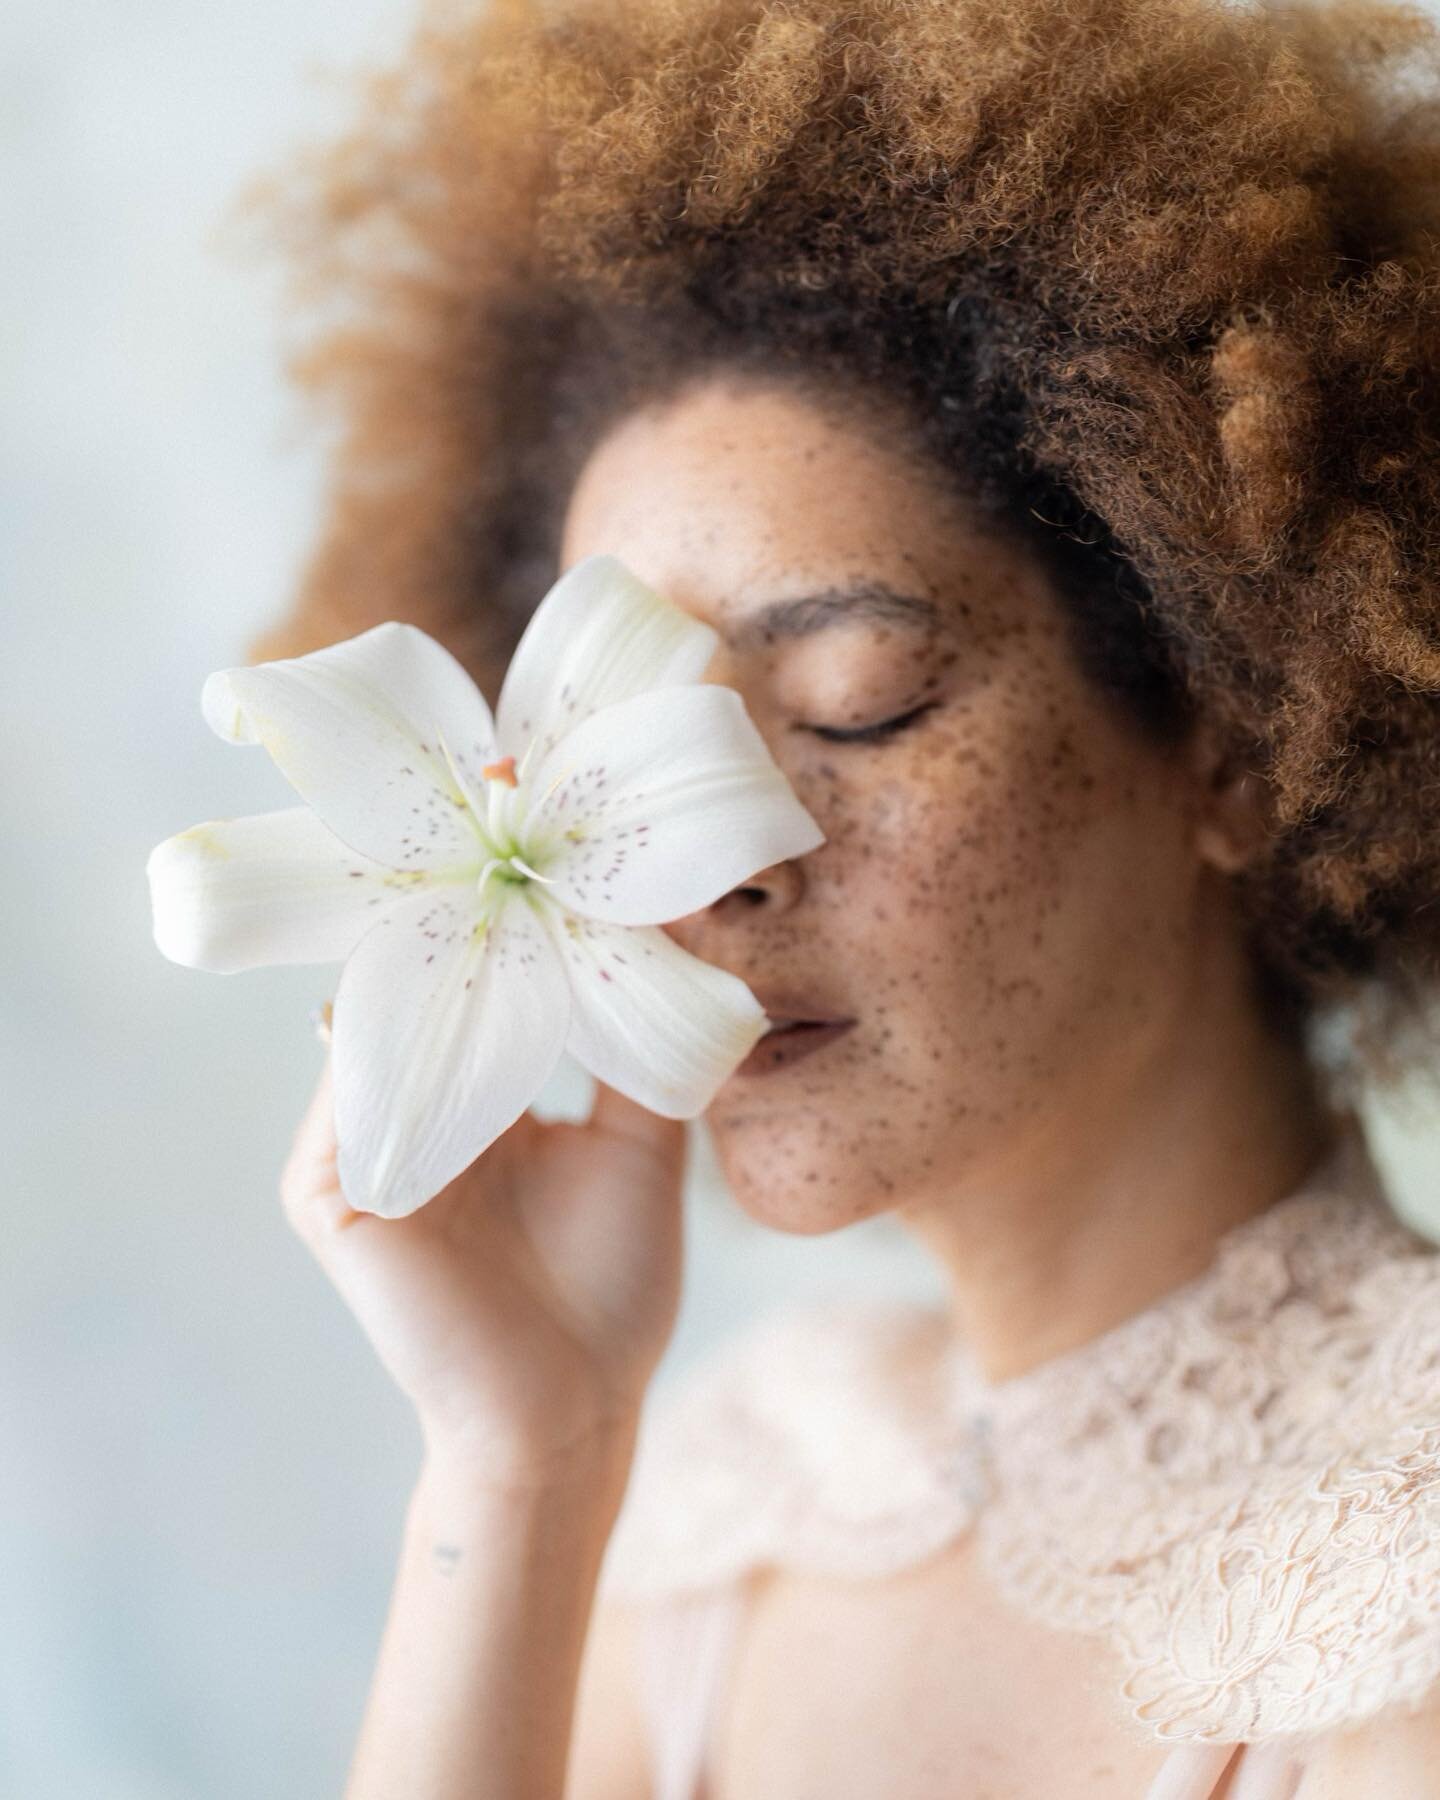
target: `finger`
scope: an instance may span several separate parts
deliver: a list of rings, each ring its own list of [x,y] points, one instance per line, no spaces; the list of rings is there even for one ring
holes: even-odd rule
[[[596,1078],[594,1099],[588,1123],[591,1129],[617,1140],[633,1144],[663,1160],[682,1158],[686,1142],[685,1121],[661,1116]]]
[[[281,1201],[292,1228],[311,1246],[338,1231],[347,1229],[365,1215],[351,1208],[345,1200],[338,1181],[334,1124],[332,1059],[329,1051],[306,1112],[299,1123],[280,1181]]]

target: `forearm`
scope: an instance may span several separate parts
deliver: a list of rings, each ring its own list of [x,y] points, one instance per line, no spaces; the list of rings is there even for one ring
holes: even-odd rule
[[[428,1457],[409,1506],[399,1570],[344,1800],[561,1800],[581,1660],[601,1561],[619,1507],[633,1451],[634,1427],[595,1441],[540,1490],[512,1492],[494,1488],[459,1464]]]

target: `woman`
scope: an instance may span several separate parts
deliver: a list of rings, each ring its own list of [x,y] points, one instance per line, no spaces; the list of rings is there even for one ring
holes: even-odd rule
[[[827,841],[666,928],[678,944],[746,979],[781,1029],[722,1088],[706,1120],[738,1203],[774,1229],[813,1235],[890,1211],[939,1258],[952,1300],[944,1310],[826,1302],[763,1321],[640,1419],[679,1301],[683,1129],[603,1087],[584,1126],[521,1119],[438,1199],[403,1221],[350,1215],[335,1188],[327,1071],[283,1178],[284,1205],[417,1409],[427,1448],[348,1800],[397,1795],[1127,1797],[1440,1794],[1440,1579],[1430,1520],[1440,1485],[1436,1255],[1388,1206],[1354,1110],[1358,1088],[1420,1064],[1438,966],[1439,603],[1429,561],[1437,497],[1436,25],[1397,5],[1271,11],[1187,0],[610,0],[602,7],[508,0],[435,16],[345,140],[313,161],[283,214],[292,250],[332,304],[303,373],[337,400],[342,425],[330,522],[296,609],[253,653],[293,656],[392,616],[417,621],[457,651],[492,696],[527,612],[561,570],[604,550],[723,634],[707,678],[734,685]]]

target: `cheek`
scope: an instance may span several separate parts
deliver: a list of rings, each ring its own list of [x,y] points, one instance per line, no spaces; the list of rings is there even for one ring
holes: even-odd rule
[[[1137,909],[1154,901],[1156,883],[1133,878],[1143,859],[1167,856],[1163,818],[1144,789],[1144,773],[1057,701],[1036,708],[1033,683],[1023,711],[1013,691],[993,688],[982,705],[951,715],[854,809],[849,862],[864,890],[866,926],[886,931],[885,964],[919,979],[915,995],[952,1015],[957,987],[968,996],[964,1012],[1063,1003],[1061,990],[1077,979],[1090,980],[1097,941],[1118,947],[1131,931]]]
[[[1059,867],[1085,831],[1095,808],[1097,781],[1072,733],[1044,718],[1015,730],[1002,703],[955,712],[917,744],[904,769],[878,787],[865,806],[865,834],[892,864],[898,888],[928,901],[990,906],[1020,888],[1055,887]]]

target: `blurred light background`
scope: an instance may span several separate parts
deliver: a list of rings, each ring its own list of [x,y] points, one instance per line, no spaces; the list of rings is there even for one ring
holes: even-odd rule
[[[402,0],[136,0],[11,0],[0,16],[0,379],[0,659],[4,755],[0,1135],[6,1231],[0,1266],[0,1798],[12,1800],[312,1800],[341,1793],[384,1618],[420,1438],[350,1315],[282,1219],[276,1178],[322,1061],[307,1013],[335,987],[333,968],[264,971],[223,979],[173,967],[153,947],[143,863],[153,843],[200,820],[290,805],[291,792],[263,753],[224,746],[204,725],[197,700],[206,673],[241,660],[248,636],[282,609],[315,518],[319,457],[280,381],[274,280],[219,254],[214,238],[242,181],[331,118],[342,97],[329,79],[400,42],[411,16]],[[753,1226],[725,1195],[696,1132],[684,1306],[663,1379],[751,1314],[792,1295],[836,1286],[939,1296],[934,1270],[888,1220],[825,1239],[786,1239]],[[1440,1135],[1431,1117],[1379,1114],[1371,1130],[1400,1206],[1440,1235]],[[589,1085],[572,1071],[545,1096],[554,1113],[584,1111]]]

